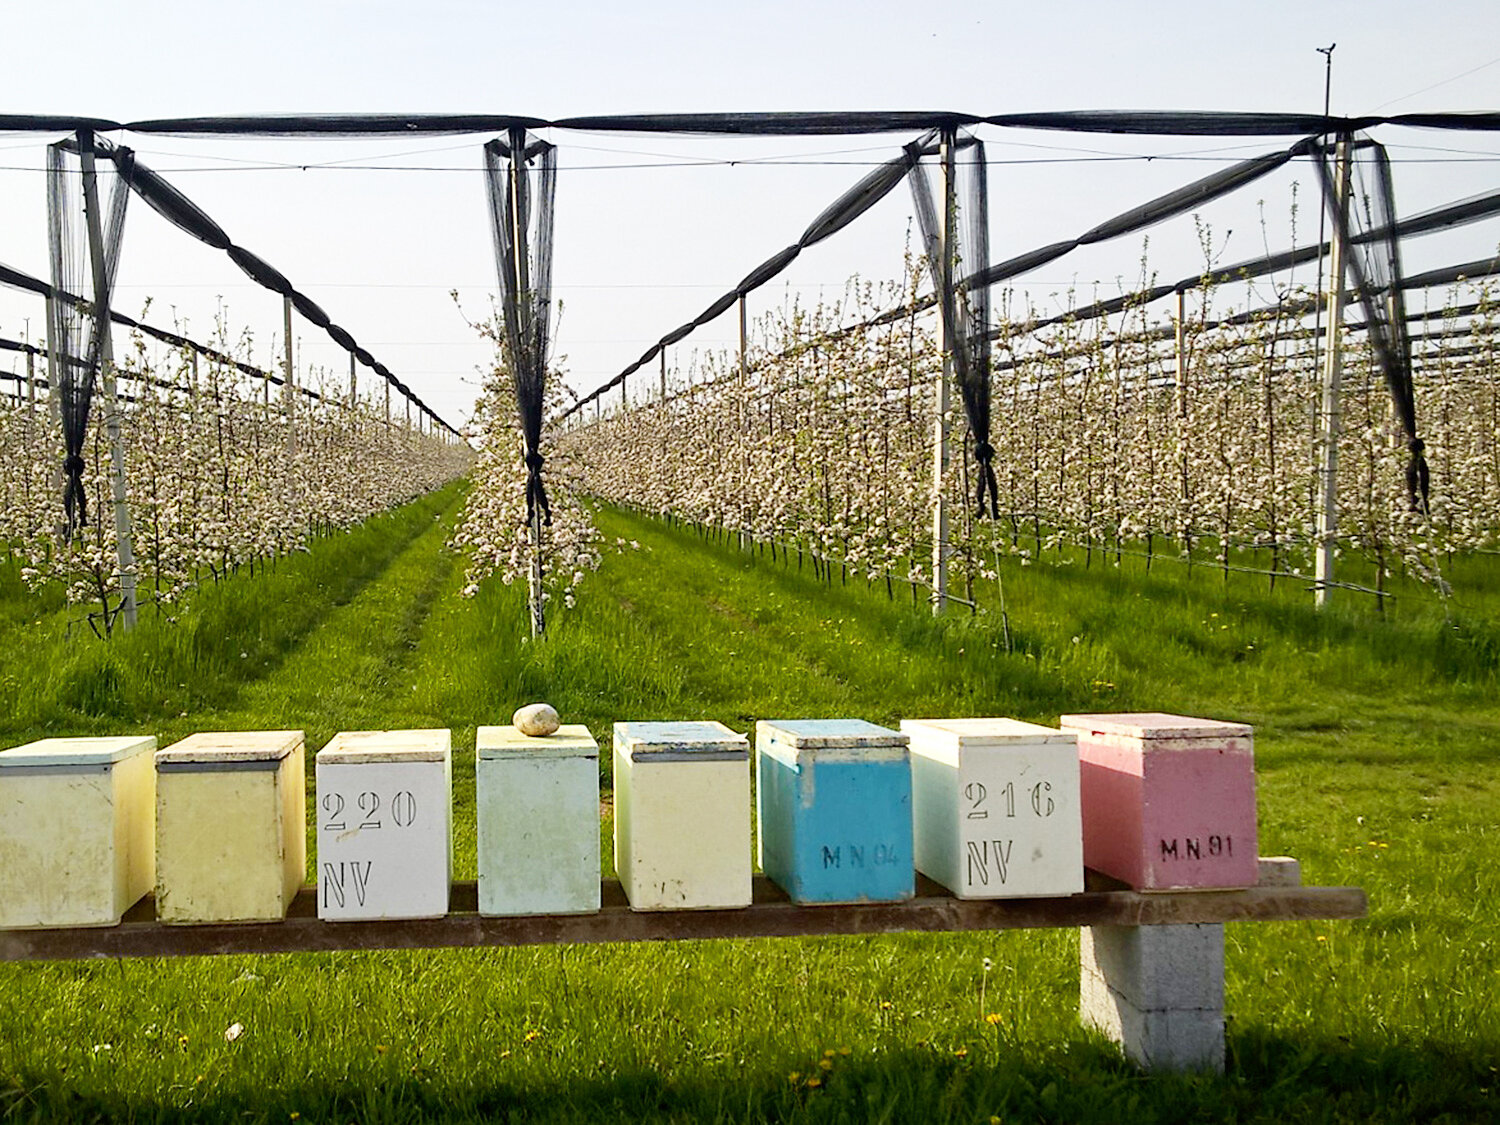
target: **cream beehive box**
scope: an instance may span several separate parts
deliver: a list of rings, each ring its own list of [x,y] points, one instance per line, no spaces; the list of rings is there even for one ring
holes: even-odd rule
[[[158,920],[168,923],[242,922],[280,920],[304,881],[306,859],[305,756],[303,731],[198,732],[156,753],[156,908]]]
[[[1141,890],[1249,887],[1257,883],[1258,867],[1252,727],[1244,724],[1153,712],[1062,716],[1062,727],[1078,734],[1081,763],[1085,864]]]
[[[564,725],[550,735],[526,736],[513,726],[479,726],[476,738],[476,792],[478,847],[478,906],[483,915],[514,915],[588,913],[599,910],[601,904],[598,745],[584,725]]]
[[[751,904],[751,807],[748,739],[718,722],[616,722],[613,732],[615,866],[629,903],[636,910],[700,909],[742,907]]]
[[[1053,896],[1079,893],[1084,887],[1079,761],[1076,734],[1007,718],[904,720],[900,728],[910,737],[916,866],[920,872],[964,899]]]
[[[116,925],[125,912],[152,888],[154,880],[154,774],[151,754],[156,748],[155,737],[48,738],[0,752],[0,928],[37,928]]]
[[[339,732],[319,751],[315,758],[318,916],[332,921],[441,917],[449,911],[452,861],[451,732],[447,729]]]
[[[761,720],[754,731],[757,767],[757,837],[761,868],[797,905],[902,901],[914,895],[911,774],[905,734],[861,720]]]

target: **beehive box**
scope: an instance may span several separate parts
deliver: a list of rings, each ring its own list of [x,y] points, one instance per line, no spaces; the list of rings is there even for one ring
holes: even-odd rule
[[[1257,843],[1252,728],[1248,725],[1159,713],[1063,715],[1062,726],[1079,734],[1084,822],[1084,861],[1088,866],[1143,890],[1247,887],[1257,883]]]
[[[478,843],[478,902],[481,915],[591,913],[600,909],[600,862],[598,745],[584,725],[564,725],[548,736],[527,736],[513,726],[478,727],[476,742],[476,792]]]
[[[859,720],[761,720],[756,727],[757,793],[757,836],[761,868],[797,904],[820,904],[903,901],[914,895],[911,771],[905,734]]]
[[[316,756],[318,917],[330,921],[442,917],[448,912],[451,883],[451,732],[447,729],[338,732]]]
[[[304,736],[300,730],[196,733],[156,753],[156,830],[157,918],[166,924],[281,920],[304,879],[306,859]]]
[[[1007,718],[904,720],[900,727],[911,738],[916,868],[963,899],[1057,896],[1081,892],[1084,888],[1078,747],[1076,734]]]
[[[50,738],[0,752],[0,928],[34,928],[118,925],[123,914],[151,889],[154,881],[154,774],[151,754],[156,748],[155,737]]]
[[[751,903],[751,851],[749,745],[745,737],[716,722],[626,722],[613,725],[615,867],[633,910],[699,909],[743,907]]]

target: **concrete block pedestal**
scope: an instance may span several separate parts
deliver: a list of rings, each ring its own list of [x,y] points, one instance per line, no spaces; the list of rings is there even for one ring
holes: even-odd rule
[[[1096,926],[1082,929],[1080,945],[1080,1017],[1084,1024],[1095,1028],[1120,1045],[1128,1059],[1142,1068],[1154,1070],[1196,1070],[1223,1073],[1225,1057],[1224,1022],[1224,947],[1222,923],[1149,926]]]

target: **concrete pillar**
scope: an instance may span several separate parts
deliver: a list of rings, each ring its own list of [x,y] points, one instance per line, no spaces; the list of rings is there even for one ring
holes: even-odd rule
[[[1195,1070],[1223,1073],[1225,1058],[1224,1021],[1224,944],[1222,923],[1143,926],[1098,926],[1082,929],[1080,945],[1080,1014],[1082,1021],[1121,1045],[1126,1057],[1147,1070]]]

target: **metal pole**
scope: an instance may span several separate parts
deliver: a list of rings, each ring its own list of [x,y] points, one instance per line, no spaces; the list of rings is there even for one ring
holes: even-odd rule
[[[1191,536],[1189,514],[1190,493],[1189,478],[1189,461],[1187,448],[1188,380],[1185,323],[1185,291],[1179,290],[1176,294],[1175,353],[1177,411],[1179,422],[1179,471],[1181,491],[1181,530],[1184,550],[1191,565]]]
[[[659,354],[660,362],[660,399],[664,403],[667,397],[667,381],[665,349],[663,348]]]
[[[1323,376],[1318,438],[1318,503],[1315,566],[1315,605],[1321,609],[1328,605],[1334,574],[1335,553],[1338,531],[1337,478],[1340,414],[1342,321],[1345,301],[1344,272],[1350,180],[1350,135],[1341,133],[1336,150],[1336,204],[1338,209],[1330,248],[1328,344]]]
[[[112,348],[108,274],[106,269],[92,130],[80,130],[77,135],[82,175],[85,211],[95,302],[93,312],[100,343],[100,366],[105,396],[106,430],[110,447],[112,492],[121,593],[120,613],[126,631],[135,626],[137,605],[135,560],[133,554],[132,527],[127,502],[125,452],[120,433],[120,415]]]
[[[955,167],[956,129],[950,126],[943,128],[939,152],[942,175],[942,208],[938,251],[940,258],[938,265],[939,289],[938,312],[942,359],[935,399],[933,481],[933,541],[932,556],[933,578],[932,609],[934,616],[942,614],[947,604],[949,541],[949,522],[944,483],[949,463],[950,400],[955,332],[953,237],[955,229]]]
[[[351,408],[357,405],[357,385],[356,362],[355,355],[351,352],[349,358],[349,403]]]

